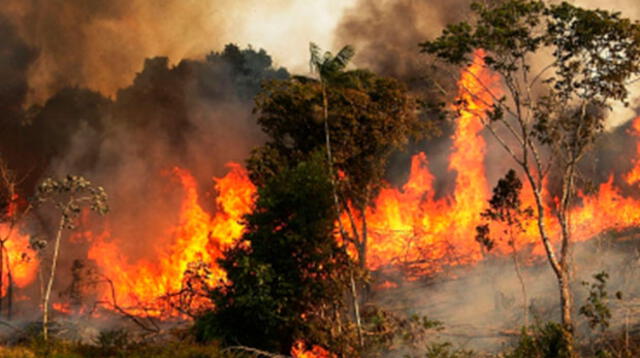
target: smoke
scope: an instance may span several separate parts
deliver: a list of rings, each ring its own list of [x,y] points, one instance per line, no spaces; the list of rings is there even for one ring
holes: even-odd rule
[[[305,68],[308,42],[312,40],[327,44],[333,30],[334,23],[349,2],[334,0],[310,4],[304,0],[244,1],[122,0],[105,1],[99,0],[5,0],[0,7],[0,13],[12,19],[20,35],[29,46],[38,50],[40,55],[28,70],[29,95],[28,104],[42,103],[54,93],[67,86],[85,87],[110,96],[129,84],[145,59],[154,56],[166,56],[171,66],[187,58],[200,58],[212,49],[218,49],[227,43],[253,44],[276,52],[278,61],[284,65]]]
[[[2,121],[6,130],[0,132],[0,151],[10,167],[18,172],[24,192],[31,195],[36,184],[46,176],[63,177],[69,174],[83,175],[97,185],[103,186],[109,195],[110,215],[99,223],[87,222],[81,232],[90,231],[97,235],[108,229],[111,241],[131,260],[153,260],[159,251],[171,247],[172,231],[177,222],[185,192],[171,170],[176,167],[188,170],[197,181],[201,195],[201,206],[212,213],[216,211],[212,177],[226,174],[225,164],[232,161],[241,162],[248,157],[251,148],[262,143],[263,137],[252,113],[254,98],[264,80],[288,78],[286,69],[275,67],[270,56],[264,50],[242,49],[234,45],[227,45],[223,51],[210,53],[203,60],[184,60],[172,67],[166,57],[149,58],[130,84],[117,92],[113,99],[83,88],[66,87],[58,91],[41,106],[34,106],[25,112],[18,106],[18,119]],[[75,259],[85,258],[92,238],[88,236],[65,242],[59,266],[63,270],[55,286],[61,288],[68,287],[71,277],[67,271]],[[30,234],[51,238],[56,226],[55,210],[47,208],[35,216],[29,226]]]
[[[336,41],[340,43],[346,43],[354,45],[358,51],[354,62],[359,66],[370,68],[375,72],[385,75],[396,77],[411,82],[419,80],[425,70],[425,65],[422,60],[424,56],[419,55],[419,49],[418,44],[439,35],[444,27],[448,24],[465,20],[469,10],[470,0],[440,1],[424,1],[406,0],[396,1],[374,0],[359,0],[354,7],[345,13],[336,32]]]
[[[453,267],[438,275],[411,282],[397,280],[398,288],[375,291],[373,300],[397,314],[408,315],[418,314],[443,323],[443,331],[433,331],[427,340],[431,342],[451,342],[457,347],[483,352],[503,352],[517,340],[520,333],[519,328],[525,324],[525,306],[528,325],[543,325],[549,321],[560,321],[559,290],[553,272],[544,256],[534,256],[526,250],[521,250],[517,257],[522,283],[516,271],[513,256],[489,256],[483,261],[474,266]],[[629,307],[640,293],[635,283],[639,279],[637,241],[639,237],[636,229],[628,232],[605,233],[590,241],[576,245],[574,257],[575,268],[571,286],[574,297],[574,322],[578,335],[587,338],[600,332],[589,327],[587,319],[579,314],[579,308],[587,302],[589,287],[582,282],[595,283],[593,276],[600,272],[607,272],[609,276],[605,288],[608,294],[607,304],[611,311],[609,334],[614,335],[623,331],[625,323],[635,331],[638,319],[625,320]],[[616,292],[622,293],[622,300],[615,299]],[[525,303],[522,284],[524,284],[527,298]],[[395,357],[402,355],[389,355]]]
[[[37,55],[36,51],[27,45],[18,35],[15,28],[6,17],[0,15],[0,36],[3,40],[0,46],[0,78],[2,78],[2,83],[0,87],[0,110],[5,118],[5,120],[13,120],[19,111],[20,112],[27,95],[28,88],[27,77],[27,72],[30,65],[35,59]],[[0,132],[4,130],[4,125],[0,123]]]

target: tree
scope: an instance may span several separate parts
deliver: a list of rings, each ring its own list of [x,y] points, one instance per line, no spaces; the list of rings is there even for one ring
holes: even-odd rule
[[[609,11],[584,9],[565,3],[549,5],[541,1],[521,0],[509,0],[490,4],[472,3],[472,9],[476,16],[473,24],[464,22],[447,26],[440,38],[420,44],[423,51],[450,65],[461,65],[469,63],[475,50],[480,48],[486,66],[502,77],[505,95],[493,92],[486,83],[480,83],[493,97],[492,110],[480,118],[497,141],[511,157],[523,172],[535,198],[535,211],[539,236],[558,283],[561,305],[563,334],[570,348],[573,342],[572,297],[570,286],[572,235],[570,225],[570,209],[574,202],[578,172],[578,164],[602,130],[607,111],[615,100],[626,103],[628,95],[627,84],[640,70],[640,25]],[[545,193],[544,183],[548,178],[554,182],[556,200],[551,200]],[[557,235],[546,226],[548,214],[553,215],[559,227]],[[534,60],[546,62],[543,66],[536,66]]]
[[[346,213],[349,219],[348,241],[355,247],[361,269],[366,267],[367,231],[365,212],[385,183],[383,179],[390,154],[404,146],[410,139],[426,136],[433,128],[432,123],[417,116],[418,106],[416,100],[410,96],[404,86],[396,80],[377,76],[371,72],[360,70],[342,71],[351,55],[341,52],[334,57],[327,53],[321,61],[316,54],[311,56],[320,74],[320,80],[304,77],[268,82],[256,99],[255,111],[259,114],[258,122],[269,138],[267,143],[253,152],[248,162],[251,178],[258,185],[284,168],[307,159],[310,154],[318,150],[325,151],[330,158],[332,177],[334,181],[341,213]]]
[[[336,347],[347,338],[341,313],[344,309],[343,295],[348,281],[349,257],[335,239],[334,225],[336,216],[325,162],[319,154],[270,178],[259,188],[254,211],[245,217],[246,233],[234,246],[226,251],[219,263],[227,275],[226,284],[211,291],[215,309],[199,319],[195,325],[196,336],[201,340],[220,338],[226,344],[238,344],[288,354],[295,340],[302,339],[310,343]]]
[[[531,207],[523,208],[520,196],[522,188],[522,183],[514,170],[509,170],[504,178],[500,179],[493,190],[493,194],[489,202],[489,207],[480,215],[490,222],[478,226],[476,239],[482,246],[485,250],[489,251],[495,246],[495,238],[492,238],[491,231],[491,222],[495,223],[501,226],[501,233],[506,236],[507,243],[510,247],[515,270],[521,287],[523,304],[524,322],[525,331],[528,325],[528,302],[526,285],[521,271],[516,242],[518,236],[524,232],[524,224],[533,217],[533,213]]]
[[[48,339],[48,316],[50,299],[56,271],[62,237],[64,230],[73,230],[76,226],[76,222],[82,211],[82,206],[87,206],[92,210],[102,215],[108,213],[107,199],[107,195],[102,187],[95,187],[87,180],[80,176],[68,176],[61,180],[50,178],[45,179],[37,188],[36,198],[39,203],[51,203],[60,213],[60,217],[56,232],[51,260],[51,266],[48,276],[47,282],[43,294],[43,337],[45,341]]]

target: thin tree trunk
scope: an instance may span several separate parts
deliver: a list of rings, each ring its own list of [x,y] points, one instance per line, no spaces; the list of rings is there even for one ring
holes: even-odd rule
[[[2,316],[2,312],[4,297],[6,296],[4,290],[4,249],[5,241],[3,240],[1,241],[0,242],[0,316]]]
[[[360,213],[362,222],[361,229],[361,237],[359,257],[360,266],[363,270],[367,268],[367,247],[368,243],[367,226],[367,221],[365,211],[366,206],[366,202],[360,209]]]
[[[7,276],[8,280],[7,285],[7,319],[10,320],[12,319],[13,295],[13,281],[11,268],[8,265],[7,272]]]
[[[572,300],[569,283],[569,273],[567,267],[568,262],[567,259],[569,239],[566,223],[562,216],[559,216],[560,225],[562,226],[562,240],[561,257],[559,262],[549,238],[546,232],[544,207],[541,189],[537,184],[530,170],[527,166],[522,166],[533,190],[538,213],[537,218],[538,230],[550,265],[555,273],[560,295],[561,307],[561,322],[563,329],[563,335],[571,357],[575,356],[573,349],[573,327],[571,311],[572,309]]]
[[[66,206],[62,214],[56,236],[50,274],[44,294],[43,303],[43,337],[46,342],[48,339],[48,327],[49,303],[56,270],[57,263],[61,239],[64,226],[65,218]]]
[[[12,316],[13,290],[13,279],[12,272],[11,263],[6,246],[2,245],[2,249],[5,258],[4,261],[6,263],[7,281],[7,295],[6,293],[7,301],[7,319],[11,320]]]
[[[340,216],[340,207],[337,192],[335,179],[333,171],[333,161],[331,147],[330,134],[328,122],[328,101],[325,82],[321,80],[322,93],[324,126],[326,150],[328,165],[329,175],[332,188],[332,194],[334,199],[334,203],[337,213],[337,217],[342,235],[346,239],[346,234]],[[354,310],[354,314],[356,321],[356,325],[359,342],[361,350],[364,346],[364,342],[361,321],[358,295],[352,268],[350,268],[351,291]]]
[[[570,357],[574,357],[575,353],[573,349],[574,341],[574,335],[571,310],[572,310],[572,296],[569,283],[568,272],[559,279],[561,301],[563,334],[568,351]]]
[[[353,273],[353,270],[350,270],[350,283],[353,300],[355,318],[356,320],[357,333],[360,346],[362,349],[364,346],[364,337],[363,337],[359,304],[356,285]]]
[[[523,301],[524,325],[525,333],[528,328],[528,300],[526,286],[520,267],[517,255],[517,251],[515,246],[515,242],[511,238],[512,255],[516,274],[521,286],[522,296]]]

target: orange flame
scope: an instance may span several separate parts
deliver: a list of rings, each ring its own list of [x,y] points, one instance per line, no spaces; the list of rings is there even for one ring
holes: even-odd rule
[[[441,199],[434,196],[434,175],[429,171],[427,156],[423,152],[413,156],[409,179],[400,189],[388,188],[382,190],[375,202],[375,209],[368,209],[366,213],[369,228],[368,265],[374,271],[388,266],[401,265],[408,269],[409,278],[441,271],[448,265],[472,264],[482,260],[483,254],[479,244],[475,242],[475,229],[491,193],[485,170],[486,144],[481,134],[484,126],[479,117],[491,108],[493,99],[488,92],[499,93],[499,81],[482,64],[483,53],[478,51],[471,65],[463,72],[460,81],[459,112],[448,169],[456,173],[454,193]],[[251,211],[256,188],[252,185],[245,170],[238,164],[229,164],[230,171],[225,177],[215,180],[217,211],[213,215],[201,207],[195,179],[185,170],[177,168],[172,171],[185,191],[178,222],[167,235],[170,245],[153,247],[155,258],[151,260],[128,257],[108,231],[93,236],[87,258],[95,261],[101,274],[113,282],[115,289],[112,297],[108,286],[100,293],[106,301],[114,299],[123,308],[146,307],[145,313],[159,315],[168,309],[160,298],[183,289],[186,271],[199,276],[204,288],[217,285],[225,279],[224,272],[215,264],[223,251],[243,234],[242,217]],[[640,221],[640,200],[623,195],[611,179],[601,185],[596,195],[579,194],[581,203],[572,209],[572,226],[575,241],[586,240],[603,231],[637,225]],[[21,253],[28,250],[28,237],[13,233],[12,239],[7,241],[16,284],[23,287],[34,280],[37,262],[20,260]],[[531,221],[525,224],[525,232],[517,237],[516,248],[531,247],[535,256],[543,253],[535,223]],[[307,351],[302,342],[298,342],[291,354],[297,357],[331,357],[329,353],[316,346]],[[635,167],[623,178],[634,188],[640,181],[640,140]],[[557,223],[548,212],[547,226],[552,237],[559,237]],[[525,207],[533,204],[531,189],[525,183],[523,193]],[[511,251],[507,243],[498,241],[495,251],[503,254]],[[633,124],[634,134],[640,138],[640,117]],[[206,306],[209,301],[196,299],[192,304]],[[379,287],[395,287],[394,282],[383,282]],[[7,229],[0,225],[0,236]]]
[[[489,192],[484,167],[486,144],[480,133],[484,127],[479,116],[492,107],[492,98],[488,90],[496,92],[497,78],[486,70],[482,61],[483,53],[479,50],[473,62],[463,73],[459,83],[460,95],[458,99],[461,104],[457,109],[460,114],[453,140],[453,151],[450,157],[450,170],[456,172],[456,191],[452,197],[436,200],[434,196],[433,184],[434,178],[429,170],[426,155],[420,153],[413,157],[410,177],[407,183],[399,190],[391,188],[382,191],[376,202],[376,209],[366,213],[370,232],[370,240],[368,261],[371,269],[377,269],[398,261],[420,263],[427,271],[439,270],[441,265],[435,263],[445,260],[466,263],[475,262],[481,258],[479,247],[474,242],[475,227],[478,223],[479,213],[484,209]],[[486,89],[487,84],[493,87]]]
[[[307,350],[307,345],[303,341],[299,340],[294,343],[291,352],[291,356],[294,358],[336,358],[335,354],[332,354],[323,348],[316,345],[312,346],[310,350]]]
[[[173,230],[170,236],[174,238],[172,245],[162,248],[155,248],[157,259],[152,261],[142,260],[131,262],[109,238],[108,232],[94,239],[88,254],[89,258],[95,260],[102,274],[114,283],[116,304],[131,307],[143,305],[147,308],[147,313],[158,314],[162,313],[163,305],[158,299],[170,293],[180,291],[185,272],[194,269],[194,263],[204,264],[206,274],[202,278],[207,285],[214,285],[225,279],[224,272],[216,265],[216,260],[221,257],[223,250],[241,236],[243,228],[240,222],[243,216],[251,210],[252,198],[255,188],[249,180],[244,169],[237,164],[229,164],[230,172],[223,178],[215,179],[215,186],[219,194],[216,200],[218,211],[214,217],[200,207],[196,183],[193,177],[185,170],[176,168],[173,172],[180,181],[185,193],[178,225]],[[206,305],[208,300],[204,299],[194,305]],[[158,311],[148,311],[149,306],[155,307]]]
[[[4,251],[2,256],[3,262],[1,263],[2,275],[0,275],[0,280],[2,283],[2,292],[0,292],[0,296],[6,295],[9,284],[10,283],[18,287],[25,287],[35,280],[38,264],[35,256],[35,252],[31,249],[28,235],[19,232],[19,228],[15,223],[7,222],[0,225],[0,239],[3,243]],[[15,220],[18,210],[19,198],[17,194],[12,194],[4,216],[10,220]]]

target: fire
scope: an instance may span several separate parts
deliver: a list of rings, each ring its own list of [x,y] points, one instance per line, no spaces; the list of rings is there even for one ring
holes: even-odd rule
[[[20,288],[25,287],[35,280],[38,264],[35,253],[31,248],[29,242],[29,236],[18,232],[16,228],[12,228],[9,224],[4,224],[0,226],[0,239],[4,240],[4,246],[6,250],[3,258],[5,262],[2,263],[2,275],[0,278],[2,281],[2,291],[1,295],[5,296],[9,281],[9,273],[11,276],[11,280],[14,285]]]
[[[16,224],[20,199],[17,194],[13,193],[10,198],[6,211],[2,217],[6,218],[8,221],[0,225],[0,240],[2,244],[0,247],[3,251],[1,256],[2,260],[0,263],[0,282],[2,285],[2,292],[0,292],[0,297],[6,296],[9,286],[25,287],[34,281],[37,271],[38,263],[35,257],[35,252],[30,248],[29,236],[20,232],[19,225]]]
[[[225,177],[215,180],[215,187],[219,194],[216,200],[218,211],[214,217],[200,206],[195,179],[186,170],[175,168],[172,173],[178,178],[184,190],[184,197],[180,214],[179,222],[170,234],[174,241],[169,247],[154,247],[156,257],[153,261],[141,260],[132,262],[116,245],[108,232],[94,239],[87,257],[95,261],[102,275],[112,281],[115,291],[115,304],[126,307],[137,307],[144,305],[149,313],[149,306],[157,310],[150,313],[159,314],[164,305],[158,299],[168,294],[178,292],[182,289],[184,274],[188,271],[193,273],[200,268],[200,282],[206,285],[212,286],[225,279],[224,272],[216,265],[216,260],[221,257],[223,251],[242,235],[243,228],[240,222],[245,214],[250,212],[255,188],[249,180],[245,170],[237,164],[229,164],[230,171]],[[196,305],[203,305],[207,302],[191,302]]]
[[[373,208],[367,210],[366,215],[369,230],[368,261],[369,269],[376,270],[398,265],[405,268],[410,278],[442,271],[446,266],[476,263],[484,258],[480,245],[475,240],[476,226],[481,223],[480,213],[485,209],[491,192],[485,171],[486,143],[482,136],[483,126],[480,116],[491,107],[493,99],[486,89],[499,94],[499,80],[484,67],[480,50],[473,62],[462,74],[459,84],[459,115],[452,141],[449,170],[456,173],[455,188],[449,196],[436,199],[434,187],[435,178],[429,169],[428,157],[422,152],[412,158],[409,180],[400,188],[387,188],[381,191]],[[91,235],[87,258],[93,260],[105,282],[99,293],[101,299],[137,313],[160,315],[167,312],[167,303],[162,299],[187,287],[205,290],[225,280],[224,273],[215,262],[243,233],[242,217],[251,211],[256,190],[241,165],[230,163],[228,175],[214,180],[217,210],[214,214],[202,208],[195,179],[185,169],[175,168],[172,173],[182,187],[184,194],[177,222],[162,240],[171,244],[152,246],[154,260],[130,257],[119,245],[109,230]],[[613,177],[601,185],[595,195],[579,194],[580,203],[573,208],[571,221],[575,240],[586,240],[603,231],[637,225],[640,221],[640,200],[627,197],[614,185]],[[14,232],[6,243],[14,281],[19,288],[34,282],[37,264],[29,250],[27,236]],[[535,223],[526,223],[524,232],[517,237],[514,246],[518,249],[529,246],[535,256],[543,253]],[[307,350],[302,342],[298,342],[292,351],[294,357],[333,357],[318,346]],[[624,178],[629,185],[636,189],[640,182],[640,140],[635,167]],[[553,237],[558,237],[558,224],[547,212],[549,233]],[[523,196],[525,206],[532,206],[532,192],[525,182]],[[505,254],[512,250],[506,242],[496,242],[495,252]],[[198,307],[206,307],[208,300],[196,297],[189,304]],[[633,122],[634,134],[640,138],[640,117]],[[379,288],[396,287],[396,283],[388,281],[380,284]],[[7,228],[0,225],[0,237],[4,237]]]
[[[634,162],[634,168],[626,175],[625,179],[628,184],[631,185],[638,183],[640,180],[640,159],[637,158]],[[635,120],[632,124],[633,133],[631,133],[637,137],[640,136],[640,117]],[[640,140],[636,145],[636,154],[640,156]]]
[[[292,348],[291,353],[292,358],[335,358],[336,356],[332,354],[323,348],[319,346],[315,345],[308,351],[306,346],[307,346],[304,342],[299,340],[295,342]]]
[[[492,91],[496,91],[497,78],[484,68],[482,52],[478,52],[472,64],[463,73],[459,83],[460,91],[458,102],[463,103],[456,109],[460,112],[453,140],[453,151],[451,155],[449,169],[456,173],[456,190],[452,197],[435,200],[433,187],[434,175],[429,171],[427,157],[422,152],[413,157],[410,177],[407,183],[399,190],[391,188],[382,191],[376,202],[375,208],[366,213],[371,237],[368,260],[372,270],[400,261],[418,263],[428,270],[439,270],[441,261],[456,261],[460,263],[470,263],[481,259],[481,253],[478,246],[474,244],[475,227],[478,223],[479,214],[484,208],[489,191],[484,168],[486,145],[480,133],[484,127],[478,116],[492,107],[492,97],[484,86],[490,85]]]
[[[490,192],[486,177],[484,161],[486,149],[485,142],[480,133],[484,127],[479,116],[492,105],[493,97],[488,94],[487,89],[495,94],[499,92],[497,79],[482,66],[483,53],[478,51],[472,64],[462,75],[459,83],[461,106],[453,143],[449,169],[456,172],[455,191],[450,197],[434,200],[433,182],[435,178],[428,169],[428,160],[423,152],[413,156],[409,179],[401,189],[390,188],[383,190],[377,199],[375,207],[367,212],[370,239],[368,260],[370,269],[375,270],[398,264],[404,265],[412,279],[420,275],[441,271],[446,265],[471,264],[483,259],[481,247],[475,240],[475,227],[481,223],[479,214],[485,209]],[[614,185],[612,177],[600,186],[596,195],[590,196],[580,193],[581,203],[572,209],[571,218],[574,241],[586,241],[604,231],[620,229],[640,224],[640,201],[632,197],[624,197]],[[515,237],[514,247],[519,250],[524,247],[531,247],[533,255],[538,257],[544,253],[534,219],[524,223],[524,232]],[[624,178],[629,185],[637,185],[640,180],[640,140],[637,145],[637,158],[634,169]],[[552,238],[559,238],[559,226],[551,212],[547,212],[547,227]],[[530,185],[525,180],[522,195],[524,207],[535,207]],[[494,251],[504,254],[512,251],[507,242],[497,241]],[[640,117],[633,122],[633,134],[640,138]]]

